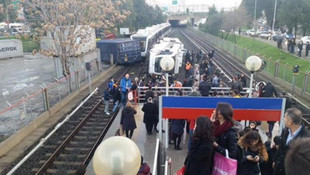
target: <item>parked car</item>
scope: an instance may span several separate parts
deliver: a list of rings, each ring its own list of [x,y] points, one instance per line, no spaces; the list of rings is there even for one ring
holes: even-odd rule
[[[295,35],[293,34],[289,34],[285,33],[284,36],[284,38],[288,40],[289,39],[294,39],[295,37]]]
[[[260,38],[267,39],[271,36],[269,32],[267,31],[262,31],[259,35]]]
[[[253,29],[246,31],[246,35],[253,37],[255,37],[259,36],[260,32]]]
[[[304,43],[302,44],[307,44],[308,41],[310,44],[310,36],[305,36],[301,38],[301,41]]]

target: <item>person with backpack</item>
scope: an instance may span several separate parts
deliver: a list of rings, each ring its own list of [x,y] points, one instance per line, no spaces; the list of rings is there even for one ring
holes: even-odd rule
[[[105,108],[104,112],[108,115],[110,115],[109,111],[109,107],[110,93],[110,89],[108,88],[104,91],[103,96],[103,98],[105,106]]]

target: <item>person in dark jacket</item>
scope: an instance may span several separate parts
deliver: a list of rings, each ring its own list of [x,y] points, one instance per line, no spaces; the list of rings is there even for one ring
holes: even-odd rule
[[[184,132],[185,122],[185,120],[181,119],[177,119],[172,121],[172,131],[174,143],[174,148],[177,150],[181,150],[180,144],[181,142],[181,138]]]
[[[273,83],[269,82],[263,87],[262,92],[262,97],[274,97],[272,96],[278,97],[278,96],[277,92],[275,88],[272,84]],[[273,121],[268,121],[269,131],[266,133],[269,138],[273,137],[272,136],[272,132],[274,127],[275,122]]]
[[[281,142],[279,146],[279,150],[276,153],[274,165],[274,175],[284,175],[285,173],[285,169],[284,165],[285,157],[287,153],[290,148],[290,143],[294,142],[297,139],[306,137],[310,137],[310,133],[309,132],[304,126],[302,123],[302,112],[298,109],[294,108],[290,108],[286,110],[284,117],[285,128],[283,130],[281,136]]]
[[[211,86],[209,82],[207,81],[207,77],[205,76],[204,75],[203,80],[199,85],[199,90],[202,96],[209,96],[209,91],[211,90]]]
[[[268,159],[268,155],[267,150],[264,144],[263,143],[261,138],[258,132],[254,131],[251,131],[239,139],[238,144],[242,147],[243,151],[243,157],[241,161],[241,165],[239,170],[238,171],[238,175],[258,175],[260,174],[260,170],[259,165],[260,164],[267,161]]]
[[[239,91],[240,93],[243,89],[243,87],[241,82],[238,78],[238,76],[235,76],[233,79],[233,84],[232,82],[231,90],[234,90],[235,89]]]
[[[157,110],[156,114],[156,118],[154,124],[154,128],[153,128],[157,134],[159,132],[157,128],[157,127],[159,120],[159,97],[161,96],[161,92],[158,92],[155,98],[154,97],[154,101],[153,101],[156,107],[156,112]]]
[[[213,145],[214,137],[213,129],[213,125],[209,118],[204,116],[201,116],[197,118],[196,122],[196,126],[195,130],[193,134],[193,139],[190,150],[189,151],[184,164],[185,166],[185,175],[211,175],[212,170],[214,149]]]
[[[229,153],[229,157],[235,159],[236,159],[237,155],[237,139],[238,141],[237,129],[234,124],[235,122],[233,119],[233,110],[232,106],[228,103],[218,103],[216,108],[212,115],[211,119],[212,119],[214,125],[215,131],[214,129],[215,142],[213,143],[216,151],[225,156],[226,155],[225,150],[227,149]]]
[[[310,43],[308,42],[307,42],[305,50],[306,50],[305,53],[306,58],[307,57],[309,53],[310,47]]]
[[[137,112],[136,111],[132,106],[130,102],[127,102],[126,106],[123,110],[121,115],[121,119],[120,123],[122,126],[124,131],[125,131],[126,135],[127,136],[125,137],[132,138],[134,131],[135,127],[136,129],[136,124],[134,116]]]
[[[157,110],[156,106],[153,102],[152,98],[151,97],[147,99],[147,103],[144,104],[142,108],[143,113],[144,111],[144,116],[143,121],[145,124],[147,132],[149,135],[152,134],[152,130],[153,126],[156,121],[156,118],[158,110]]]
[[[310,138],[302,138],[295,141],[291,145],[290,150],[289,150],[285,159],[285,165],[286,175],[309,175],[310,171]]]
[[[244,74],[242,73],[241,72],[240,80],[242,84],[243,87],[246,87],[246,84],[247,80]]]
[[[108,87],[104,92],[103,96],[103,100],[105,105],[105,109],[104,112],[108,115],[110,115],[109,110],[109,106],[110,94],[110,90]]]
[[[120,104],[121,100],[121,93],[119,87],[115,86],[117,87],[114,87],[115,90],[113,98],[114,105],[113,110],[113,112],[117,112],[116,111]]]
[[[301,57],[303,46],[303,42],[301,41],[297,44],[298,50],[298,56]]]
[[[145,100],[146,102],[148,98],[151,97],[153,100],[154,96],[154,92],[152,90],[152,86],[149,86],[148,89],[145,94]]]
[[[278,150],[280,141],[280,136],[275,136],[273,140],[274,141],[274,145],[273,143],[272,145],[270,141],[266,141],[265,144],[267,150],[268,156],[268,161],[266,162],[261,163],[260,166],[261,171],[261,175],[273,175],[273,168],[272,166],[276,151]]]

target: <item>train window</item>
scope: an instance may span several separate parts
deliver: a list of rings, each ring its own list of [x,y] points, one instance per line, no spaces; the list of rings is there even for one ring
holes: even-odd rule
[[[161,62],[162,57],[156,57],[155,60],[155,64],[154,71],[158,73],[162,72],[162,69],[160,65],[160,60]]]
[[[142,53],[144,50],[145,52],[145,41],[140,41],[140,45]]]

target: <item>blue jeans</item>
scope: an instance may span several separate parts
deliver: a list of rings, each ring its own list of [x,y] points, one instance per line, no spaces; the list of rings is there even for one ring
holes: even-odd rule
[[[109,100],[105,101],[104,99],[105,108],[104,112],[107,113],[109,112]]]
[[[189,134],[188,147],[188,152],[190,150],[191,144],[193,138],[193,134],[194,130],[189,130]]]
[[[116,101],[113,108],[113,112],[115,112],[119,105],[119,101]]]
[[[127,98],[127,92],[123,92],[122,90],[121,95],[121,104],[124,106],[126,106]]]

